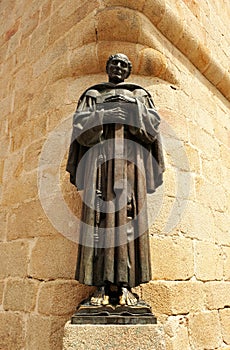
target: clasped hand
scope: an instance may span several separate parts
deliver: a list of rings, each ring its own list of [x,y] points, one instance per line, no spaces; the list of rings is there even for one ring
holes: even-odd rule
[[[127,108],[125,108],[118,106],[120,107],[115,107],[108,110],[104,110],[104,114],[103,121],[105,123],[122,123],[124,124],[128,117],[128,113]]]

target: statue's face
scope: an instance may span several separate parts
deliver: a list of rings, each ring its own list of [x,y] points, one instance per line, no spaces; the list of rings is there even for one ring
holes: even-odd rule
[[[117,58],[113,58],[109,63],[107,71],[109,76],[109,81],[116,83],[122,82],[126,79],[129,74],[129,69],[128,62],[125,60],[124,60]]]

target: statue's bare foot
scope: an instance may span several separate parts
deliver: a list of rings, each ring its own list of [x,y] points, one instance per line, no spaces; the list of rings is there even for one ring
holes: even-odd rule
[[[123,306],[126,305],[130,306],[137,305],[138,301],[138,300],[133,293],[126,288],[127,287],[122,287],[122,293],[119,299],[119,304]]]
[[[93,295],[90,300],[90,304],[96,306],[104,305],[105,306],[109,304],[109,296],[105,294],[105,289],[104,287],[100,287]]]

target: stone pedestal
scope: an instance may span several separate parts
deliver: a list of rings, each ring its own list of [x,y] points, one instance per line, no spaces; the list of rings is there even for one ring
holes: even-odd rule
[[[67,322],[65,328],[63,343],[63,350],[117,350],[165,350],[164,334],[161,326],[157,325],[92,325],[88,324],[82,325],[78,325]]]

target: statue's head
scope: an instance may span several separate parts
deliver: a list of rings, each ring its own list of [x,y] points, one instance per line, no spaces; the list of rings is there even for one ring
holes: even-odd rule
[[[118,54],[111,55],[108,59],[106,66],[106,71],[109,77],[109,81],[115,83],[123,82],[124,80],[128,78],[130,74],[132,69],[132,65],[130,61],[127,56],[121,53],[116,53]]]

